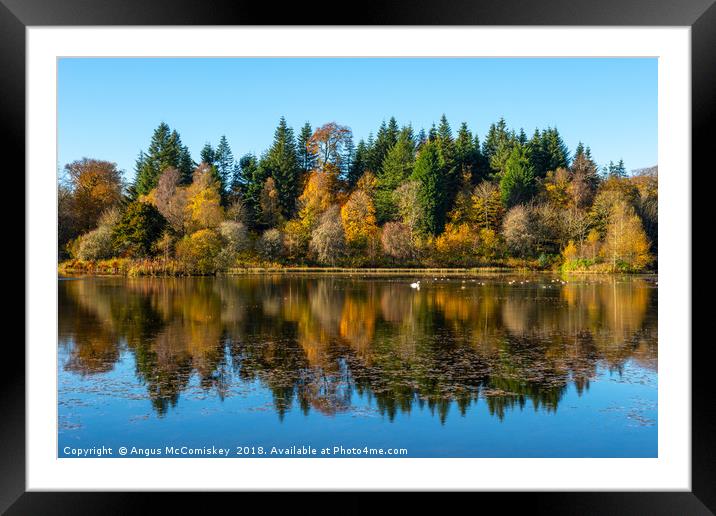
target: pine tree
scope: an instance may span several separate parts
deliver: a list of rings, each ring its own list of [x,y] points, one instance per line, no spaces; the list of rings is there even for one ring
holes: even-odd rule
[[[458,174],[461,179],[467,175],[474,181],[473,176],[477,175],[477,164],[478,152],[475,146],[476,142],[473,138],[467,124],[463,122],[460,127],[455,142],[455,158]]]
[[[513,149],[507,161],[506,161],[504,170],[500,180],[500,190],[503,203],[508,207],[527,202],[533,196],[535,188],[534,175],[534,171],[532,166],[523,147],[516,145]]]
[[[560,168],[567,168],[569,163],[569,150],[559,134],[557,128],[548,128],[541,133],[541,148],[543,152],[544,159],[543,168],[534,170],[537,177],[544,177],[548,171],[554,171]]]
[[[445,213],[451,209],[453,202],[459,188],[460,181],[459,172],[456,162],[456,154],[455,143],[452,136],[452,130],[444,113],[440,118],[440,123],[437,130],[437,143],[440,167],[443,178],[443,187],[444,187],[442,211]]]
[[[215,151],[211,145],[208,141],[204,146],[200,152],[200,158],[201,162],[205,163],[211,166],[215,164],[216,157],[215,155]]]
[[[146,195],[156,186],[160,174],[167,168],[172,167],[177,168],[180,172],[182,184],[187,184],[191,182],[191,176],[194,165],[187,147],[182,144],[181,139],[176,130],[172,131],[166,123],[161,122],[154,132],[147,153],[141,152],[136,164],[136,175],[133,188],[137,195]]]
[[[354,186],[367,169],[368,163],[368,156],[369,152],[368,147],[364,140],[361,139],[357,145],[352,163],[346,179],[350,189]]]
[[[576,149],[570,170],[573,182],[577,182],[586,186],[589,191],[589,195],[585,196],[585,202],[591,198],[596,190],[599,180],[598,169],[597,165],[592,159],[589,147],[585,148],[581,140]]]
[[[437,142],[428,140],[423,146],[416,160],[412,176],[419,184],[418,193],[418,200],[422,213],[421,218],[418,222],[418,228],[428,234],[436,235],[443,231],[445,218],[444,205],[444,186],[443,177],[441,173],[440,160]]]
[[[312,128],[309,122],[306,122],[302,128],[298,136],[297,147],[299,166],[303,174],[306,174],[315,168],[316,164],[316,153],[308,144],[313,133]]]
[[[213,164],[216,168],[221,189],[222,199],[226,199],[230,189],[232,172],[233,172],[235,164],[234,157],[225,134],[220,139],[214,154],[214,162]]]
[[[264,179],[269,176],[274,178],[279,195],[282,215],[288,218],[293,214],[299,187],[299,178],[301,171],[293,131],[287,124],[285,118],[281,117],[279,124],[275,131],[273,145],[261,159],[260,167],[265,175]]]
[[[377,216],[380,224],[397,216],[397,205],[394,198],[394,190],[412,175],[414,156],[414,146],[410,131],[402,131],[395,145],[390,149],[383,162],[378,179],[378,185],[375,202]]]
[[[259,166],[256,156],[252,154],[245,154],[239,161],[240,175],[243,186],[243,198],[246,203],[251,221],[255,222],[260,220],[260,195],[264,184],[268,176],[266,170]]]
[[[375,141],[371,147],[368,162],[368,169],[380,176],[380,173],[383,161],[388,152],[396,144],[399,133],[397,122],[392,116],[387,125],[384,120],[378,131]]]
[[[427,140],[427,136],[426,132],[424,128],[421,128],[417,137],[416,146],[416,148],[418,151]]]
[[[340,163],[341,175],[343,179],[348,180],[351,174],[351,172],[355,158],[356,149],[353,140],[352,133],[348,133],[343,144],[343,150],[341,154]]]
[[[500,118],[497,124],[491,125],[483,145],[483,154],[488,162],[492,173],[496,175],[501,173],[504,169],[505,163],[509,157],[515,142],[513,137],[508,130],[504,118]]]

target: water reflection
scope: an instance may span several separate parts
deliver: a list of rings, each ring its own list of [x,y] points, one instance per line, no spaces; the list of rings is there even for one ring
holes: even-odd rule
[[[207,394],[224,398],[233,385],[257,382],[272,392],[274,408],[280,418],[293,407],[329,415],[350,410],[355,393],[370,397],[383,415],[391,419],[398,413],[426,406],[444,422],[453,401],[462,413],[481,396],[493,414],[501,419],[510,408],[529,405],[549,411],[555,410],[571,382],[582,394],[601,365],[618,372],[629,359],[654,372],[657,366],[656,289],[649,280],[628,278],[590,278],[561,283],[546,275],[513,281],[513,277],[424,279],[420,290],[410,289],[407,278],[340,278],[278,275],[217,278],[85,278],[59,282],[59,336],[66,353],[65,370],[77,375],[97,375],[110,371],[125,352],[133,355],[137,375],[160,416],[175,406],[194,374]]]

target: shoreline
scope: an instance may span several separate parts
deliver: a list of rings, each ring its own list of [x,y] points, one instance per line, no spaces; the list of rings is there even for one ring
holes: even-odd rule
[[[310,274],[323,275],[406,276],[424,276],[428,275],[455,276],[518,274],[586,275],[593,276],[658,276],[658,271],[629,272],[596,270],[583,270],[562,271],[558,269],[539,269],[527,267],[491,266],[464,268],[446,267],[428,267],[424,268],[414,267],[370,267],[362,268],[340,267],[282,266],[246,267],[233,267],[223,271],[218,271],[212,274],[198,274],[181,271],[170,272],[165,270],[149,271],[142,271],[138,273],[133,273],[124,266],[111,267],[98,265],[87,268],[64,267],[58,263],[58,276],[84,275],[91,276],[160,277],[194,277],[229,276]]]

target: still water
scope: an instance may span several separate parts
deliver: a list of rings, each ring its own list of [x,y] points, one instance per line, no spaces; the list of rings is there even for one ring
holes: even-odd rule
[[[410,286],[418,277],[299,275],[295,274],[201,278],[146,278],[88,277],[59,279],[58,418],[58,456],[73,456],[73,449],[103,447],[135,447],[138,454],[167,456],[166,445],[200,451],[213,447],[265,457],[302,454],[309,448],[344,447],[333,456],[368,456],[381,449],[410,457],[657,457],[657,289],[653,277],[559,277],[548,275],[423,276],[419,290]]]

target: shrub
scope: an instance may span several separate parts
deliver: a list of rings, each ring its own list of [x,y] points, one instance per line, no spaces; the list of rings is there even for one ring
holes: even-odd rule
[[[214,231],[210,229],[203,229],[194,233],[190,236],[185,237],[176,244],[176,252],[177,258],[188,271],[200,274],[210,274],[216,272],[217,268],[217,258],[221,250],[222,241],[219,235]]]
[[[412,239],[410,228],[404,224],[397,222],[389,222],[385,224],[381,237],[381,243],[386,254],[398,260],[406,260],[414,257],[415,250]]]
[[[283,237],[280,231],[276,229],[270,229],[264,232],[257,243],[257,250],[263,259],[272,261],[280,258],[283,252]]]
[[[237,253],[247,249],[249,242],[246,226],[242,222],[228,221],[223,221],[219,227],[219,232],[224,242],[224,248]]]
[[[102,225],[96,229],[89,232],[79,238],[76,250],[76,257],[82,260],[97,260],[106,259],[112,257],[113,252],[112,227]]]

